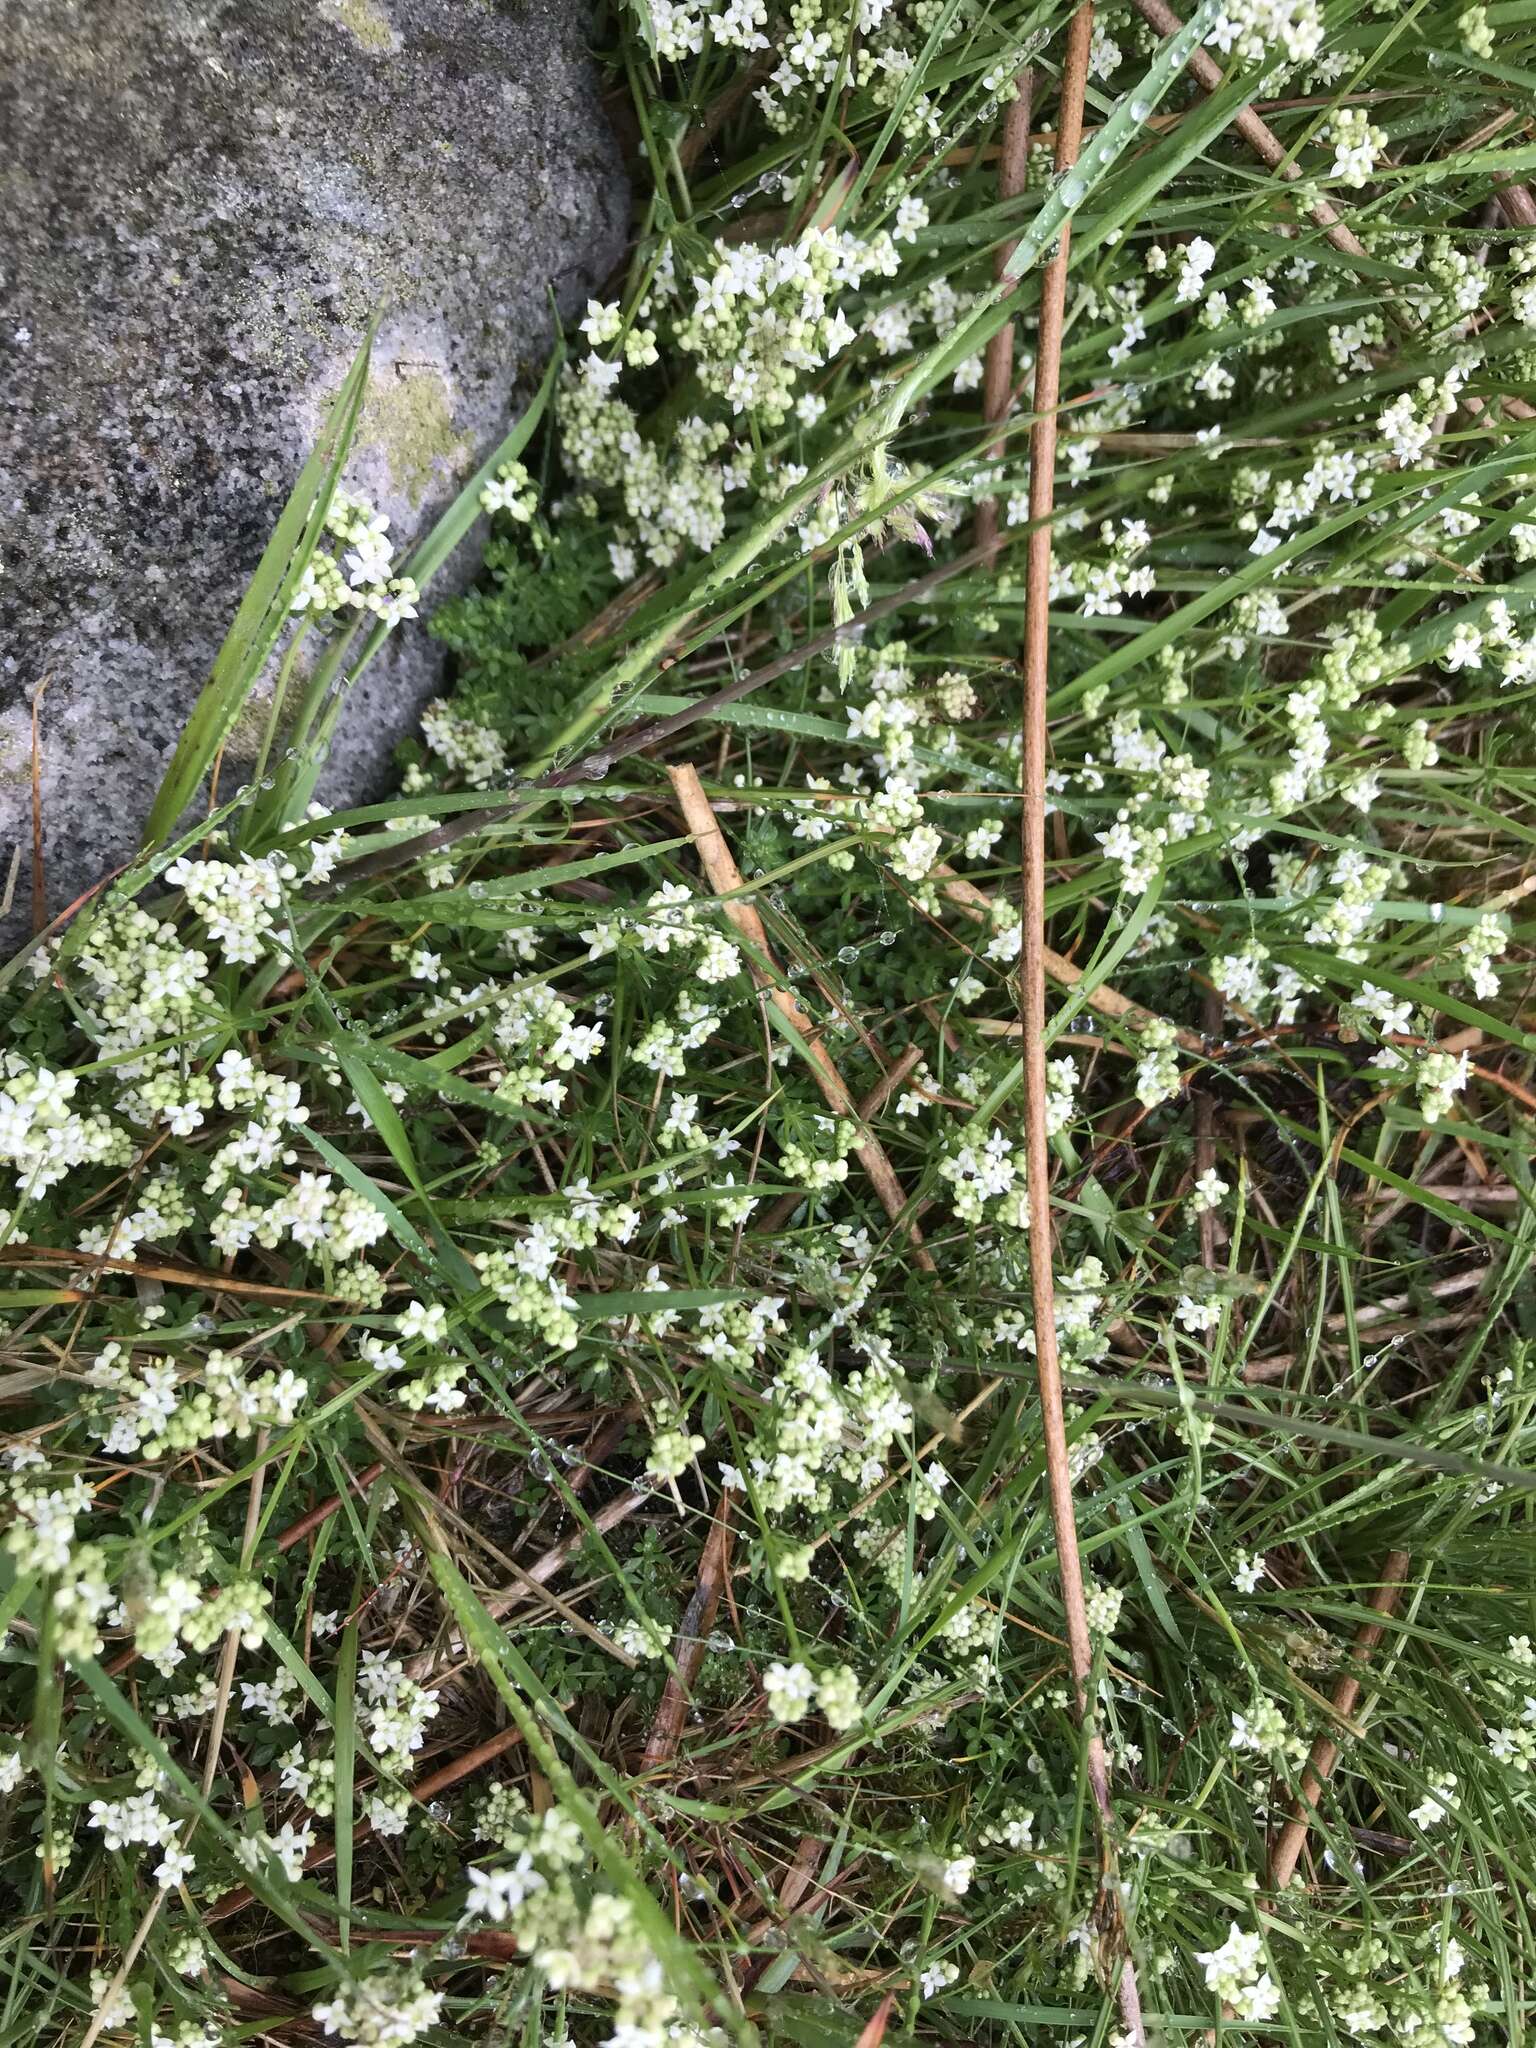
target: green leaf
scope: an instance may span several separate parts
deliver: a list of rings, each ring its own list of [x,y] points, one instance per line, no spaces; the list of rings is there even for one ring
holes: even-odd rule
[[[350,655],[351,635],[341,636],[326,658],[317,665],[295,725],[286,757],[273,776],[273,784],[253,808],[248,834],[256,841],[298,821],[308,807],[337,722],[349,692],[382,648],[392,629],[375,620],[356,655]],[[423,591],[481,515],[480,494],[502,464],[515,458],[529,441],[551,397],[563,358],[563,346],[556,345],[534,398],[509,433],[468,480],[429,531],[400,565],[400,575],[411,577]]]
[[[354,1823],[354,1771],[356,1755],[356,1678],[358,1659],[360,1616],[355,1612],[343,1632],[336,1678],[336,1717],[334,1722],[335,1804],[334,1836],[337,1892],[341,1913],[338,1938],[344,1951],[349,1945],[349,1908],[351,1903]],[[358,1589],[354,1586],[354,1605]]]
[[[260,679],[284,623],[289,619],[292,599],[321,534],[355,432],[367,384],[375,316],[331,409],[324,432],[305,464],[268,543],[203,690],[187,722],[151,810],[143,845],[154,848],[171,834],[227,738],[245,702]]]

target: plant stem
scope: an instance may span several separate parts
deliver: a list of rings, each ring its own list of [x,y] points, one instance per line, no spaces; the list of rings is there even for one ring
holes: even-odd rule
[[[311,629],[311,622],[307,617],[299,624],[282,658],[274,685],[271,704],[261,744],[251,776],[251,783],[259,785],[266,769],[278,728],[281,712],[296,657]]]
[[[1031,1208],[1029,1247],[1034,1335],[1049,1497],[1059,1565],[1077,1717],[1085,1729],[1085,1759],[1103,1856],[1108,1859],[1113,1822],[1106,1753],[1094,1721],[1090,1689],[1094,1659],[1077,1533],[1055,1316],[1049,1141],[1046,1122],[1045,806],[1049,661],[1049,603],[1060,370],[1070,238],[1069,220],[1043,278],[1035,372],[1030,458],[1025,610],[1022,797],[1022,953],[1019,985],[1025,1089],[1025,1157]],[[1093,22],[1092,0],[1084,0],[1071,24],[1063,75],[1055,157],[1058,177],[1074,166],[1080,144]],[[1145,2041],[1136,1973],[1125,1937],[1117,1890],[1107,1884],[1101,1894],[1120,1944],[1118,1994],[1122,2021],[1136,2048]]]
[[[1033,71],[1026,67],[1016,75],[1016,95],[1004,114],[998,177],[998,194],[1003,206],[1022,195],[1026,187],[1030,146],[1030,124],[1033,94]],[[1014,356],[1014,322],[1010,318],[988,341],[985,357],[983,401],[984,418],[989,425],[1002,424],[1011,406]],[[990,494],[978,503],[974,535],[989,568],[994,566],[1000,549],[998,499]],[[995,275],[1001,282],[1018,241],[1014,237],[1001,243],[995,255]],[[990,462],[1000,462],[1006,447],[1006,436],[1000,434],[989,445],[987,453]]]

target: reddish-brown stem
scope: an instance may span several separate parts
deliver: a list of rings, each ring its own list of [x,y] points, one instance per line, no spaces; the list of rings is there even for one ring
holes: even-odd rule
[[[302,1542],[333,1516],[342,1506],[343,1495],[337,1494],[320,1503],[298,1519],[277,1538],[277,1550],[284,1552]],[[382,1476],[385,1468],[381,1462],[376,1462],[352,1479],[347,1491],[362,1494]]]
[[[696,1589],[680,1622],[673,1646],[673,1669],[668,1677],[644,1749],[641,1765],[642,1773],[654,1772],[672,1759],[680,1741],[692,1693],[730,1572],[732,1533],[729,1520],[730,1496],[722,1491],[716,1507],[715,1518],[701,1556]]]
[[[1269,1888],[1277,1894],[1289,1884],[1304,1845],[1317,1800],[1337,1762],[1340,1746],[1333,1733],[1320,1733],[1313,1745],[1291,1817],[1275,1841],[1270,1860]],[[1399,1550],[1390,1553],[1383,1564],[1382,1582],[1368,1602],[1374,1618],[1360,1626],[1352,1647],[1356,1667],[1364,1665],[1380,1642],[1386,1621],[1398,1605],[1410,1563],[1409,1553]],[[1335,1722],[1347,1724],[1360,1695],[1361,1679],[1358,1667],[1340,1678],[1331,1699]]]
[[[1077,1716],[1086,1729],[1085,1761],[1103,1848],[1107,1855],[1113,1824],[1105,1750],[1093,1722],[1090,1687],[1093,1654],[1078,1541],[1055,1319],[1049,1140],[1046,1123],[1045,819],[1048,760],[1049,604],[1060,371],[1071,226],[1068,220],[1042,280],[1030,450],[1023,673],[1021,1041],[1025,1084],[1025,1153],[1032,1222],[1029,1237],[1031,1295],[1048,1488],[1059,1566]],[[1080,147],[1093,21],[1092,0],[1085,0],[1071,23],[1062,79],[1055,165],[1058,176],[1073,167]],[[1110,1929],[1120,1950],[1118,1993],[1124,2029],[1138,2048],[1145,2040],[1137,1977],[1116,1903]],[[1101,1894],[1107,1905],[1120,1897],[1111,1882]]]
[[[1027,67],[1016,76],[1016,96],[1004,114],[998,177],[998,196],[1004,206],[1025,192],[1030,146],[1030,118],[1033,90],[1033,74]],[[1011,319],[993,335],[986,349],[983,388],[983,414],[988,425],[1000,425],[1006,418],[1011,405],[1014,355],[1014,324]],[[994,567],[1000,546],[998,500],[991,494],[978,502],[974,536],[988,568]],[[995,275],[1001,281],[1017,244],[1015,238],[1004,241],[995,253]],[[988,445],[987,461],[1000,461],[1007,441],[1001,434]]]

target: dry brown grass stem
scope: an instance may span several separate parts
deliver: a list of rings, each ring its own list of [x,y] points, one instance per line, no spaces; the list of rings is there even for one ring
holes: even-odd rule
[[[1085,1728],[1085,1762],[1106,1866],[1114,1828],[1106,1753],[1094,1723],[1089,1689],[1094,1660],[1078,1540],[1055,1319],[1046,1061],[1045,831],[1048,758],[1049,605],[1060,372],[1071,226],[1068,220],[1042,282],[1030,444],[1023,673],[1022,845],[1022,945],[1019,990],[1025,1093],[1025,1156],[1032,1215],[1029,1243],[1031,1292],[1048,1490],[1058,1558],[1077,1715]],[[1071,23],[1062,79],[1055,165],[1058,176],[1070,169],[1079,153],[1093,26],[1092,0],[1085,0]],[[1136,1971],[1126,1938],[1118,1888],[1107,1868],[1100,1898],[1107,1947],[1118,1964],[1118,1998],[1125,2031],[1138,2048],[1145,2040]]]
[[[1033,92],[1033,73],[1026,67],[1016,76],[1016,96],[1004,113],[998,175],[998,196],[1004,207],[1025,191],[1030,148],[1030,120]],[[992,337],[986,349],[983,388],[983,412],[987,425],[1000,425],[1006,419],[1012,400],[1014,353],[1014,322],[1010,319]],[[998,497],[989,494],[978,503],[974,535],[988,568],[994,567],[1000,548]],[[1001,282],[1016,245],[1016,237],[1000,243],[994,258],[995,277]],[[1005,452],[1007,438],[1001,434],[988,445],[988,460],[998,462]]]
[[[1132,1002],[1111,986],[1100,983],[1082,997],[1086,1007],[1112,1021],[1142,1031],[1152,1021],[1165,1022],[1158,1014]],[[974,883],[942,866],[934,871],[944,897],[979,918],[990,918],[993,908],[992,899]],[[1067,990],[1077,990],[1083,979],[1083,969],[1045,944],[1042,935],[1040,943],[1041,964],[1046,977]],[[1178,1026],[1175,1041],[1193,1056],[1204,1056],[1207,1047],[1198,1034]],[[1022,1025],[1004,1020],[983,1020],[984,1035],[1003,1036],[1022,1030]]]
[[[758,987],[792,1031],[807,1046],[815,1080],[833,1115],[859,1121],[859,1108],[818,1036],[817,1028],[779,975],[762,921],[754,905],[742,895],[745,885],[695,769],[689,763],[666,770],[711,888],[723,899],[726,916],[757,959],[748,962]],[[888,1216],[905,1232],[917,1264],[931,1274],[938,1270],[915,1222],[910,1220],[907,1198],[887,1154],[872,1133],[864,1130],[855,1150]]]
[[[1270,1859],[1269,1886],[1272,1892],[1284,1891],[1295,1871],[1319,1796],[1338,1759],[1340,1744],[1332,1733],[1321,1733],[1315,1740],[1291,1816],[1274,1843]],[[1361,1625],[1353,1643],[1353,1659],[1357,1668],[1340,1677],[1332,1695],[1332,1712],[1336,1723],[1347,1725],[1357,1703],[1361,1689],[1360,1667],[1364,1665],[1380,1642],[1386,1621],[1396,1609],[1410,1564],[1409,1553],[1396,1549],[1384,1560],[1382,1581],[1369,1600],[1374,1619]]]

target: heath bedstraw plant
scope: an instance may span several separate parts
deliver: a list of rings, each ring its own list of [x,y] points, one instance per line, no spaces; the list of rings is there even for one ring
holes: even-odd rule
[[[1053,171],[1068,9],[977,0],[634,0],[602,23],[611,77],[630,94],[636,228],[626,268],[584,309],[526,418],[409,555],[342,480],[364,357],[254,589],[275,678],[258,788],[202,821],[177,818],[257,674],[226,664],[188,735],[139,863],[5,972],[0,1753],[3,2042],[712,2043],[1511,2042],[1528,2030],[1536,1718],[1530,988],[1536,606],[1536,206],[1524,111],[1536,46],[1524,9],[1271,0],[1106,5],[1092,26],[1082,156]],[[1046,932],[1021,923],[1019,686],[1039,272],[1070,217],[1049,625]],[[327,817],[310,795],[346,681],[385,633],[432,630],[454,658],[389,802]],[[1108,1818],[1094,1817],[1046,1494],[1028,1248],[1048,1229]],[[1019,997],[1038,937],[1051,987],[1047,1187],[1026,1172]],[[485,576],[434,611],[431,572],[483,512]],[[997,196],[1008,110],[1028,110],[1024,192]],[[712,827],[682,809],[666,767],[697,769]]]

